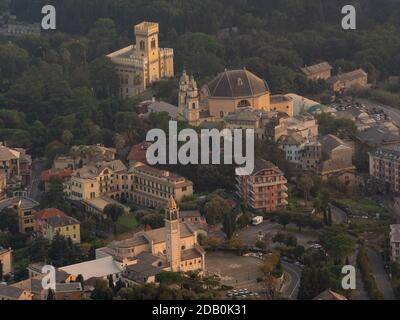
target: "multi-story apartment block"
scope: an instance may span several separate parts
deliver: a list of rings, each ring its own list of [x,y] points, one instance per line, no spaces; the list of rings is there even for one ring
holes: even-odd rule
[[[310,141],[306,138],[296,132],[289,135],[282,136],[278,142],[281,148],[285,153],[286,160],[294,164],[299,168],[303,170],[317,170],[318,166],[321,162],[322,154],[321,144],[317,141]]]
[[[19,233],[26,233],[33,232],[35,224],[34,217],[34,213],[36,209],[40,204],[34,200],[27,197],[27,193],[24,191],[20,192],[14,192],[14,196],[10,198],[0,201],[0,211],[6,208],[12,209],[17,212],[19,229]]]
[[[287,199],[288,197],[287,191],[288,189],[286,185],[287,181],[282,171],[276,166],[270,162],[262,159],[257,159],[255,162],[255,168],[251,176],[237,176],[237,194],[247,206],[255,210],[269,212],[285,207],[288,203]]]
[[[115,174],[118,173],[127,172],[127,168],[120,160],[108,161],[110,162],[103,161],[95,164],[84,166],[74,171],[70,180],[65,185],[65,189],[68,196],[73,200],[81,200],[94,199],[104,194],[112,194],[119,191],[119,186],[117,181],[119,177]]]
[[[177,201],[181,201],[184,196],[191,196],[193,193],[193,183],[185,178],[174,173],[164,170],[160,170],[141,163],[136,163],[128,172],[133,175],[133,201],[138,204],[150,207],[163,208],[167,204],[170,197],[174,197]]]
[[[369,171],[370,175],[385,184],[387,190],[395,193],[400,192],[400,146],[394,146],[388,147],[381,148],[373,152],[369,153]]]
[[[121,96],[129,98],[139,94],[147,89],[152,82],[157,81],[163,78],[170,78],[174,76],[174,52],[172,48],[159,48],[159,43],[158,39],[159,31],[159,24],[152,22],[143,22],[134,26],[136,38],[136,44],[124,48],[110,54],[108,56],[115,65],[118,74],[120,78],[120,92]]]
[[[390,241],[391,253],[391,257],[392,261],[400,262],[400,224],[395,224],[390,226]]]

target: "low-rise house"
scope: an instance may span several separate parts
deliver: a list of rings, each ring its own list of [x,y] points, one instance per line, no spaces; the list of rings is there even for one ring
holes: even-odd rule
[[[323,62],[309,66],[304,66],[306,67],[301,68],[301,70],[308,80],[314,81],[321,80],[327,80],[331,77],[332,67],[328,62]]]
[[[12,252],[11,248],[6,249],[0,246],[0,263],[3,276],[11,273],[12,271]],[[1,276],[0,278],[0,283],[1,281]]]
[[[55,295],[55,300],[81,300],[83,296],[83,290],[82,286],[80,282],[75,282],[71,283],[60,283],[56,284],[56,288],[54,293]]]
[[[52,217],[66,217],[66,214],[62,211],[56,208],[49,208],[47,209],[41,210],[34,213],[35,224],[34,231],[42,235],[45,231],[46,225],[45,225],[48,219]]]
[[[193,224],[206,224],[206,220],[204,216],[202,216],[199,210],[182,210],[184,211],[180,211],[180,214],[181,222],[185,222]]]
[[[0,301],[3,300],[32,300],[33,296],[34,295],[27,291],[14,286],[4,285],[5,284],[0,284]]]
[[[147,162],[147,158],[146,156],[148,148],[153,144],[150,142],[145,141],[140,143],[133,146],[130,151],[127,157],[130,166],[138,162],[146,163]]]
[[[236,176],[237,184],[237,194],[247,206],[259,211],[269,212],[284,208],[288,205],[287,197],[288,198],[287,189],[287,180],[285,177],[283,172],[276,166],[270,162],[262,159],[257,159],[255,162],[255,168],[253,172],[250,176]]]
[[[391,260],[396,262],[400,262],[400,224],[392,224],[394,225],[390,225],[390,240],[391,256]]]
[[[328,80],[328,83],[331,87],[332,91],[337,92],[341,92],[345,93],[352,89],[364,88],[368,88],[368,74],[362,69],[358,69],[347,73],[340,73],[336,76],[332,77]]]
[[[72,169],[68,168],[56,169],[52,169],[46,170],[41,173],[41,182],[44,183],[44,189],[45,193],[50,191],[50,187],[51,181],[55,178],[60,179],[64,182],[68,181],[71,178],[72,174]]]
[[[323,160],[320,166],[319,172],[323,180],[327,180],[333,178],[337,179],[344,184],[348,186],[355,186],[357,182],[355,172],[355,166],[353,165],[354,149],[348,144],[339,138],[333,135],[328,135],[323,137],[320,141],[322,148],[322,152]]]
[[[48,240],[52,241],[57,234],[70,239],[75,243],[80,243],[81,239],[80,232],[80,223],[77,219],[64,215],[66,216],[52,216],[46,219],[44,223],[43,236]]]

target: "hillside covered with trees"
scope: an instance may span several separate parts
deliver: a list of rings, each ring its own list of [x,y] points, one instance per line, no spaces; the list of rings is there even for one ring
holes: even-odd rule
[[[160,45],[175,48],[175,71],[178,76],[185,65],[201,85],[226,68],[246,68],[267,80],[273,93],[293,91],[302,94],[312,93],[319,90],[308,83],[299,71],[300,67],[324,60],[330,61],[336,72],[340,68],[344,71],[362,67],[368,72],[372,83],[393,75],[400,75],[400,2],[392,0],[329,1],[325,0],[220,0],[84,0],[12,0],[9,8],[20,20],[40,22],[43,4],[55,4],[57,11],[57,31],[43,32],[41,37],[0,38],[0,140],[7,140],[10,144],[28,148],[33,155],[52,155],[74,144],[87,143],[100,143],[123,148],[141,140],[147,128],[165,125],[166,118],[159,117],[146,122],[140,121],[134,108],[138,100],[125,101],[118,99],[119,82],[113,66],[103,55],[134,42],[133,25],[145,19],[160,22]],[[341,29],[341,7],[351,1],[357,7],[357,31],[345,31]],[[176,104],[176,81],[158,83],[154,86],[155,96]],[[8,0],[1,0],[0,7],[3,11]]]

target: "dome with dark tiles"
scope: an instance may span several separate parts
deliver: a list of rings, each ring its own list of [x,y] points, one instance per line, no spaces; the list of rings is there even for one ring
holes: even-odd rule
[[[256,96],[264,94],[269,93],[269,88],[265,80],[262,79],[245,69],[240,69],[236,70],[226,70],[214,78],[209,84],[205,86],[208,92],[209,97],[222,98],[235,98]]]

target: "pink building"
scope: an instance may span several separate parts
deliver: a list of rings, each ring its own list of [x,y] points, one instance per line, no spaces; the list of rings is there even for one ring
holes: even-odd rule
[[[287,180],[284,176],[283,172],[276,166],[270,162],[262,159],[255,160],[255,168],[252,175],[248,176],[237,176],[237,194],[247,206],[259,211],[269,212],[284,208],[288,205],[287,197],[288,198],[287,189]]]

